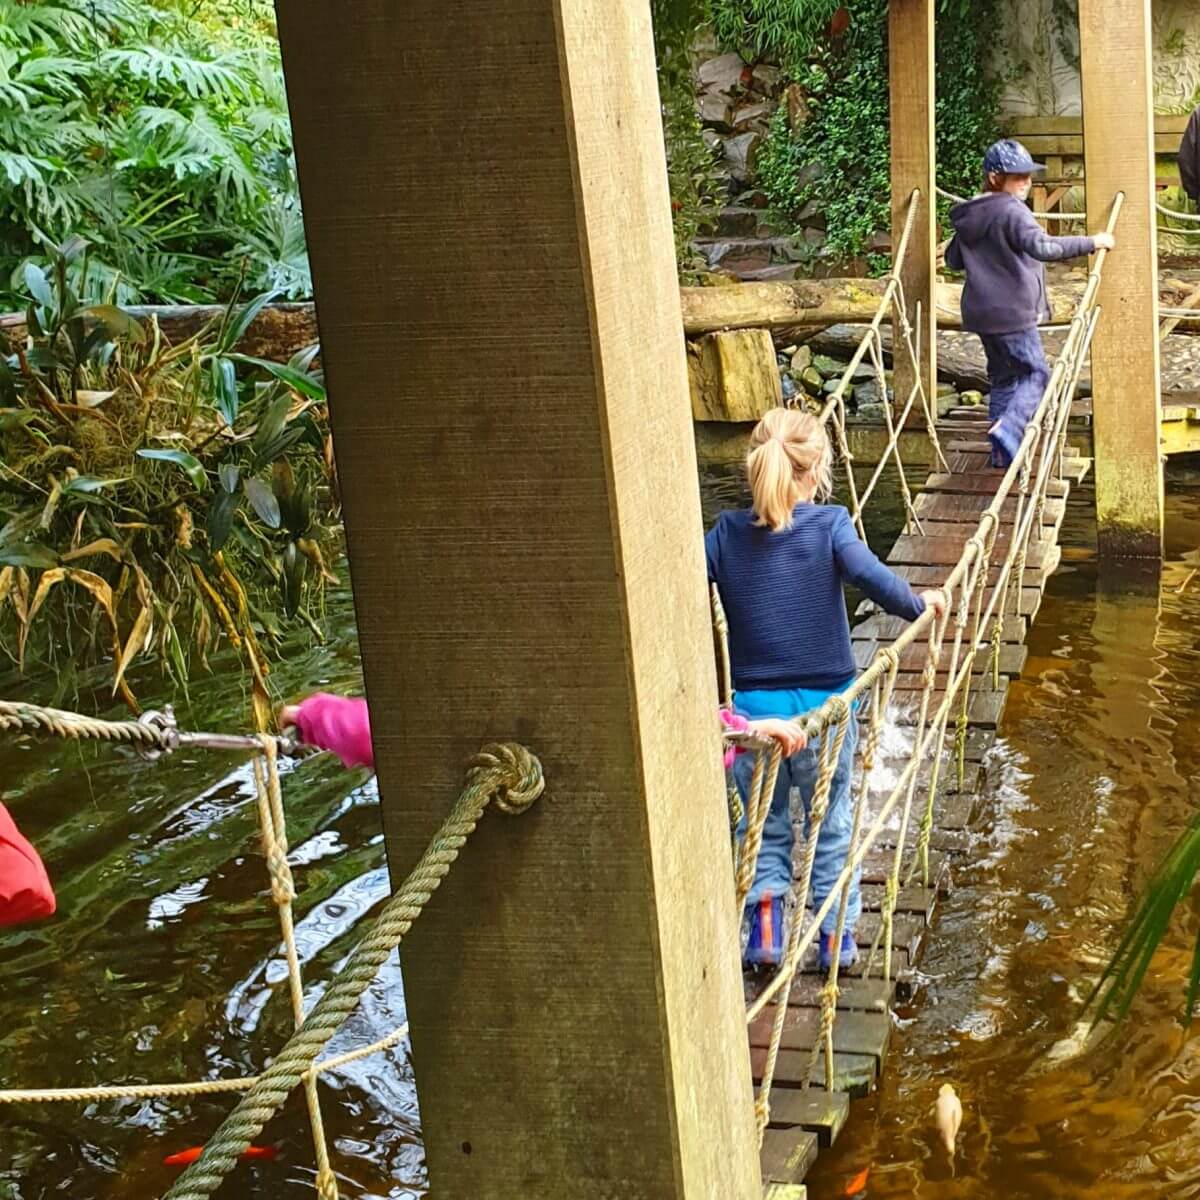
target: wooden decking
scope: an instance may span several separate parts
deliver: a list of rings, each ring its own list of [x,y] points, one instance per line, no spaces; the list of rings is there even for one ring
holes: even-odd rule
[[[1071,452],[1066,481],[1051,485],[1039,541],[1031,545],[1019,598],[1019,613],[1005,618],[999,660],[999,688],[993,687],[989,664],[981,663],[971,690],[965,776],[960,793],[954,769],[945,771],[931,842],[929,887],[902,887],[893,926],[893,981],[862,977],[863,964],[879,930],[885,880],[892,864],[894,841],[886,831],[865,861],[863,873],[863,916],[855,933],[863,956],[857,966],[842,975],[834,1035],[835,1091],[824,1091],[824,1063],[821,1057],[807,1090],[804,1085],[813,1044],[820,1033],[819,996],[825,977],[816,971],[815,951],[792,989],[783,1042],[771,1092],[770,1121],[761,1151],[765,1194],[773,1200],[802,1200],[806,1193],[802,1181],[823,1147],[831,1146],[847,1121],[851,1100],[873,1091],[885,1064],[892,1027],[891,1004],[909,995],[911,976],[924,948],[939,900],[949,890],[954,862],[969,850],[968,829],[974,817],[985,775],[984,761],[1003,713],[1010,679],[1020,674],[1026,660],[1025,635],[1040,606],[1045,584],[1061,558],[1058,542],[1071,481],[1083,479],[1091,462]],[[986,410],[960,407],[942,422],[940,431],[949,473],[931,473],[914,505],[924,532],[898,537],[886,561],[916,586],[941,585],[993,496],[1001,473],[989,466]],[[865,667],[879,646],[894,640],[906,623],[875,611],[868,602],[861,607],[852,633],[856,662]],[[924,644],[911,647],[902,657],[889,722],[913,725],[926,652]],[[774,1011],[770,1008],[750,1029],[751,1061],[756,1084],[765,1058]],[[1015,499],[1004,507],[1008,522],[1015,516]],[[998,546],[1011,534],[1002,526]],[[881,803],[886,793],[871,797]]]

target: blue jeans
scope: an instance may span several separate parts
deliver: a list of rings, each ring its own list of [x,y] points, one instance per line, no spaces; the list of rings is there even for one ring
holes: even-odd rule
[[[1045,358],[1040,335],[1036,327],[1014,333],[995,335],[980,335],[986,357],[990,388],[989,415],[991,424],[1000,423],[996,433],[990,435],[993,465],[1007,467],[1016,455],[1028,423],[1036,411],[1050,378],[1051,373]]]
[[[766,895],[786,895],[793,880],[792,860],[794,837],[789,795],[792,787],[799,789],[804,805],[804,834],[809,837],[811,802],[818,777],[820,739],[782,761],[767,817],[754,881],[746,902],[751,905]],[[850,717],[830,790],[829,806],[818,836],[809,896],[815,910],[831,893],[850,853],[853,820],[851,784],[854,755],[858,737],[857,721]],[[735,695],[735,709],[749,718],[798,716],[820,706],[834,692],[806,689],[741,691]],[[744,754],[735,759],[734,776],[743,805],[747,805],[756,755]],[[860,871],[856,870],[850,885],[846,929],[853,929],[861,913]],[[839,905],[835,903],[822,923],[822,934],[835,934]],[[745,816],[738,830],[739,840],[745,833]]]

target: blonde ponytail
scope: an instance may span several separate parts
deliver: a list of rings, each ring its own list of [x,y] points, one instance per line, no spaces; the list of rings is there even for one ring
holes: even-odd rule
[[[798,410],[778,408],[767,413],[753,430],[747,460],[747,471],[758,524],[767,526],[776,532],[791,528],[793,509],[810,487],[815,498],[826,499],[832,492],[831,447],[823,424],[812,414]]]

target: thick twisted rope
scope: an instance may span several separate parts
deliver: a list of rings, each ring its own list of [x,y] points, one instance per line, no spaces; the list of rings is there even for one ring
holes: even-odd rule
[[[385,906],[344,967],[269,1068],[262,1073],[207,1144],[200,1158],[190,1166],[168,1191],[163,1200],[207,1200],[235,1165],[239,1158],[304,1077],[327,1042],[348,1017],[384,962],[401,942],[447,874],[490,803],[510,816],[526,811],[542,793],[544,785],[540,763],[526,748],[515,744],[488,745],[469,767],[466,786],[417,865]]]
[[[165,750],[170,748],[167,734],[149,725],[135,721],[105,721],[70,712],[22,702],[0,701],[0,731],[26,732],[73,740],[104,740],[130,745],[149,750]]]

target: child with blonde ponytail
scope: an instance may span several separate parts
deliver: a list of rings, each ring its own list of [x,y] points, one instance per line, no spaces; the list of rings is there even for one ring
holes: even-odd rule
[[[768,412],[752,433],[746,464],[754,507],[722,513],[706,537],[709,580],[718,586],[727,618],[736,712],[748,718],[795,719],[851,685],[855,672],[843,587],[849,582],[889,613],[913,621],[929,607],[944,611],[942,592],[916,593],[860,540],[845,507],[813,503],[831,495],[831,449],[823,424],[809,413],[781,408]],[[803,747],[783,760],[768,816],[744,923],[744,959],[748,965],[779,963],[784,945],[785,902],[792,880],[793,830],[789,805],[791,787],[800,789],[807,816],[816,781],[819,744]],[[812,901],[818,907],[830,893],[849,856],[852,821],[850,789],[857,728],[851,720],[835,772],[828,809],[818,837],[812,879]],[[857,876],[851,887],[846,930],[838,955],[844,967],[858,957],[853,929],[862,908]],[[832,960],[837,911],[836,905],[822,926],[821,961],[826,968]],[[736,761],[733,774],[745,802],[754,765],[749,754]]]

